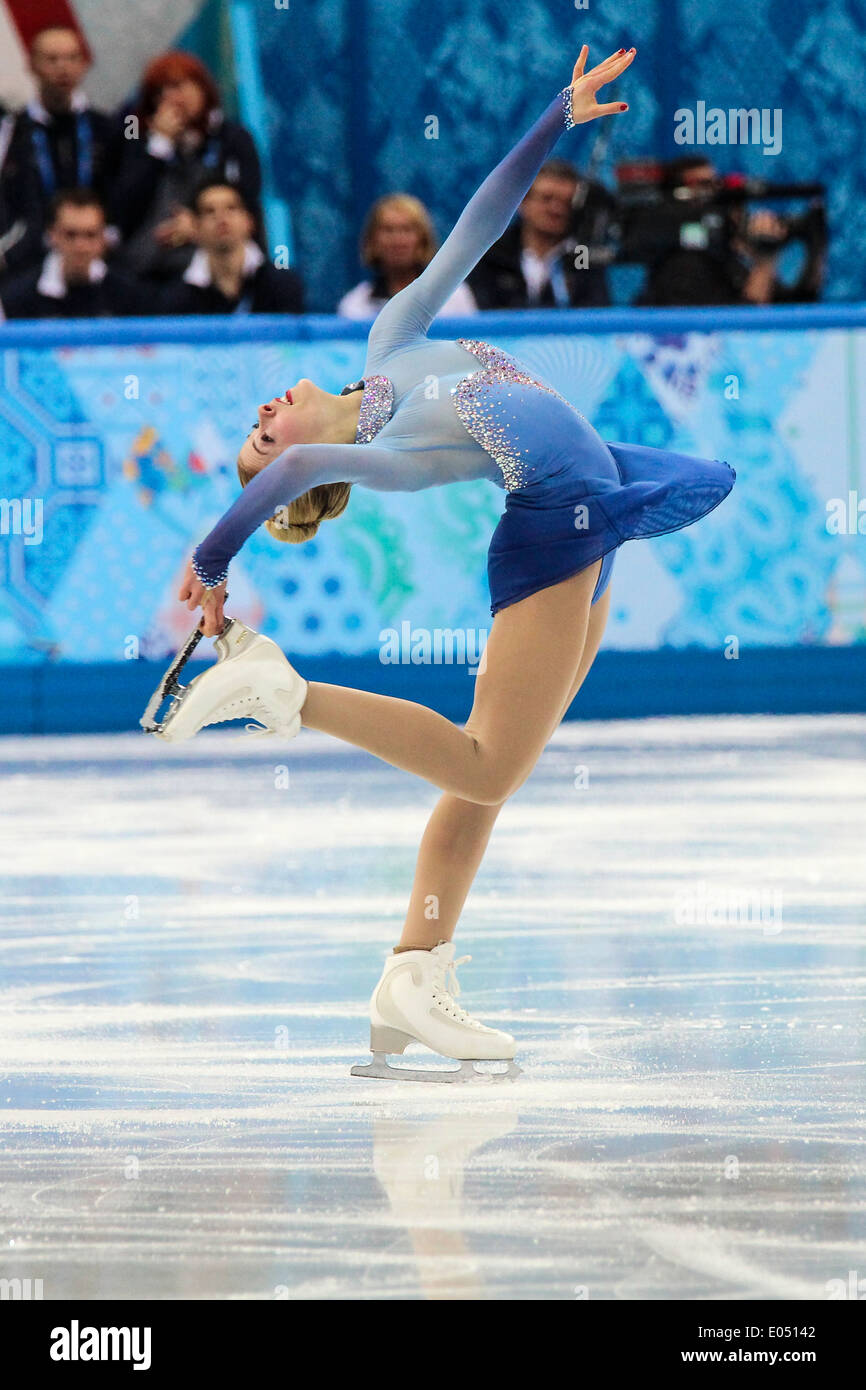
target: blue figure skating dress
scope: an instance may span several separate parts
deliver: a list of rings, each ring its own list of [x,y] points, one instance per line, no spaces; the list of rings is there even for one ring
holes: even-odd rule
[[[195,551],[192,565],[201,582],[212,587],[226,579],[230,560],[260,523],[319,483],[346,481],[381,491],[409,491],[484,478],[505,491],[505,507],[488,550],[488,572],[492,613],[603,560],[592,601],[596,602],[608,584],[616,550],[624,541],[673,531],[701,519],[729,494],[736,476],[728,464],[646,447],[604,442],[586,419],[553,388],[513,356],[481,340],[428,340],[430,321],[486,251],[502,235],[558,137],[570,124],[569,88],[565,89],[473,195],[445,242],[420,276],[386,303],[369,331],[358,431],[355,444],[294,444],[261,470]]]

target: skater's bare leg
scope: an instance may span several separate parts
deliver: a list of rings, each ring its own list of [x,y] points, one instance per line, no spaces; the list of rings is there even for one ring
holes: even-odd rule
[[[495,822],[504,802],[491,806],[470,802],[445,792],[437,803],[426,827],[419,851],[411,896],[401,937],[397,949],[432,949],[442,940],[451,940],[467,896],[484,854]],[[564,716],[593,663],[603,636],[610,603],[609,587],[591,611],[586,642],[567,697],[563,704],[560,719]]]
[[[500,804],[525,782],[564,711],[582,655],[588,631],[592,596],[602,561],[496,613],[486,646],[484,669],[477,675],[473,710],[464,730],[431,709],[407,700],[311,681],[301,715],[303,725],[331,734],[363,748],[398,767],[416,774],[460,798],[492,807]]]
[[[398,949],[432,949],[442,940],[451,939],[467,895],[481,862],[496,819],[504,803],[491,806],[475,803],[444,793],[431,814],[420,845],[412,891]]]

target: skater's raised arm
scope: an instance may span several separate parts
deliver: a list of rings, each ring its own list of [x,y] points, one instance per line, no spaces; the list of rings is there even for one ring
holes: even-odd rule
[[[380,312],[369,334],[368,364],[382,360],[392,350],[425,334],[435,314],[495,241],[504,233],[519,205],[535,179],[539,169],[563,130],[605,115],[628,110],[624,102],[596,103],[595,93],[618,76],[632,63],[636,50],[621,50],[584,75],[588,49],[584,44],[574,68],[571,85],[559,92],[539,119],[480,185],[433,259],[417,279],[393,296]]]

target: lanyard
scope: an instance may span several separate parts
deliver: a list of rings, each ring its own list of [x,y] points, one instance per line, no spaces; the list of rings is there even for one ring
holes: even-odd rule
[[[215,135],[208,138],[201,160],[201,164],[205,167],[212,167],[217,164],[219,156],[219,143]]]
[[[561,258],[559,256],[550,264],[549,275],[550,283],[556,303],[560,307],[568,307],[570,303],[570,298],[565,276],[564,269]]]
[[[76,186],[87,187],[92,186],[93,162],[92,130],[87,112],[79,112],[76,117]],[[41,123],[33,121],[31,127],[32,142],[45,194],[49,197],[56,191],[57,179],[46,130]]]

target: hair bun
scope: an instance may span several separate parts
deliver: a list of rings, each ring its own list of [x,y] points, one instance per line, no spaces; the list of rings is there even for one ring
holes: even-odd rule
[[[265,524],[267,531],[276,539],[284,542],[301,543],[314,537],[319,527],[319,519],[308,522],[287,522],[272,516]]]

